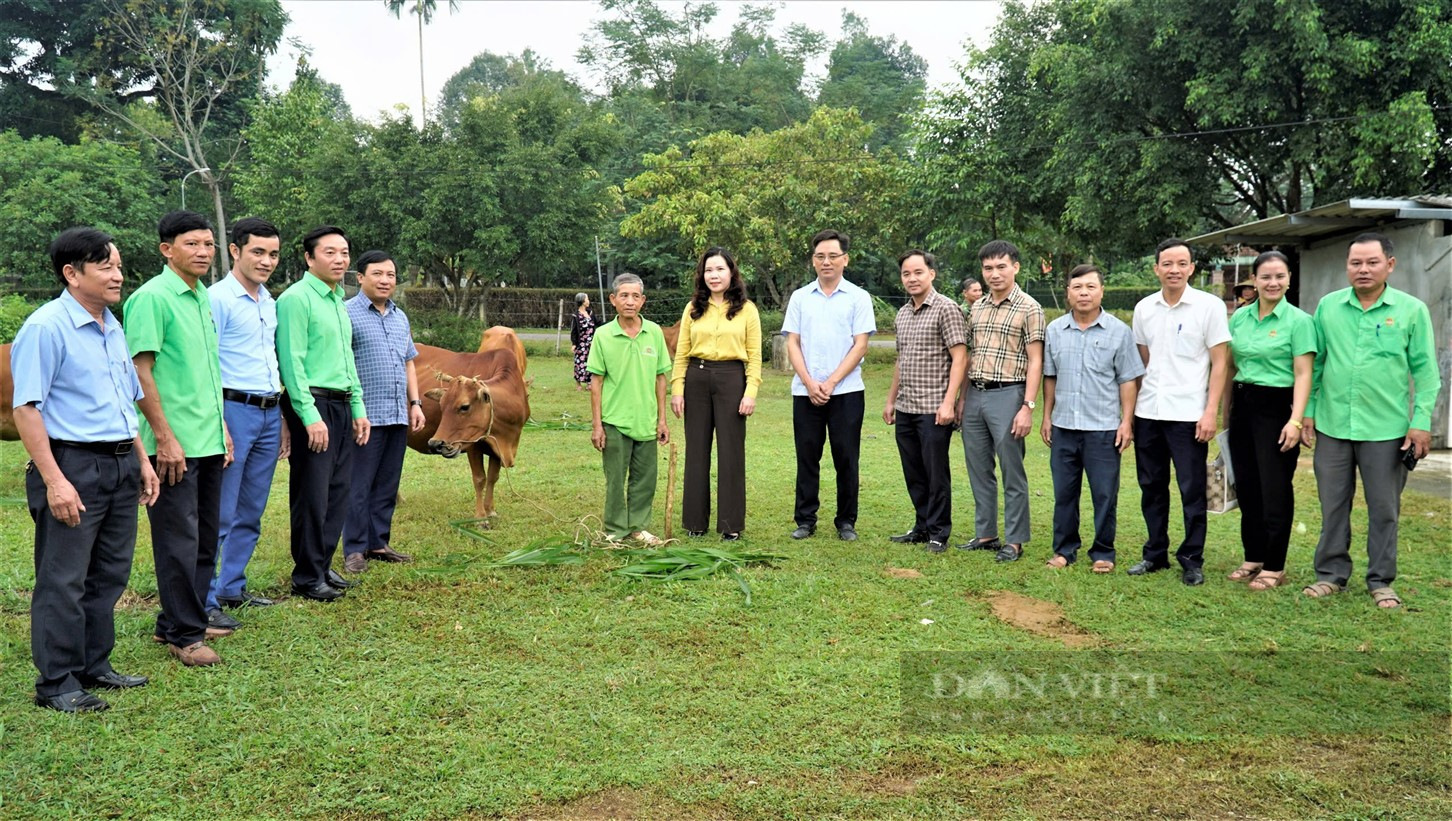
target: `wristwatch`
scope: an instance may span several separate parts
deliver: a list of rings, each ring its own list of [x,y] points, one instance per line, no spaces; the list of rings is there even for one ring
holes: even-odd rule
[[[1031,400],[1025,400],[1022,405],[1028,408],[1028,409],[1033,410],[1036,408],[1036,403]]]
[[[422,402],[418,399],[414,399],[409,401],[410,406],[415,406],[422,407]]]

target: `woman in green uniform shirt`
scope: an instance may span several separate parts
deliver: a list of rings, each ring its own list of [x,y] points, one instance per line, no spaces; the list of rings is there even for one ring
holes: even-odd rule
[[[1230,456],[1235,476],[1240,509],[1244,563],[1227,577],[1232,581],[1249,583],[1250,590],[1266,590],[1283,585],[1285,562],[1294,515],[1293,478],[1299,454],[1303,414],[1311,391],[1312,367],[1316,349],[1315,331],[1311,316],[1284,300],[1291,280],[1287,257],[1279,251],[1266,251],[1257,257],[1252,267],[1257,299],[1234,312],[1229,322],[1231,359],[1226,371],[1225,416],[1228,421]]]

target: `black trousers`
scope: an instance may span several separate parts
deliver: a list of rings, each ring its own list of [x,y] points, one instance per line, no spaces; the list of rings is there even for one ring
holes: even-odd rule
[[[937,425],[935,413],[917,414],[896,412],[895,436],[908,492],[915,514],[912,531],[922,534],[929,540],[947,543],[951,536],[951,482],[949,462],[949,451],[954,429],[951,425]]]
[[[348,499],[351,488],[353,458],[358,448],[353,440],[351,407],[348,400],[316,398],[316,408],[327,427],[329,436],[327,449],[319,454],[309,449],[306,427],[287,401],[283,403],[284,414],[293,442],[289,474],[289,499],[291,510],[291,550],[294,564],[291,580],[296,587],[311,587],[324,582],[340,539],[348,508]]]
[[[824,406],[817,406],[804,396],[793,396],[793,425],[797,462],[794,517],[796,525],[816,527],[819,504],[820,463],[824,446],[830,440],[831,455],[836,476],[837,504],[834,525],[839,529],[845,525],[855,525],[858,512],[860,445],[865,404],[862,390],[832,396]]]
[[[1230,458],[1234,469],[1241,519],[1241,535],[1246,563],[1262,563],[1267,571],[1278,572],[1284,569],[1294,517],[1294,499],[1292,482],[1299,455],[1299,446],[1282,453],[1278,440],[1291,412],[1294,388],[1279,388],[1235,382],[1229,427]]]
[[[368,443],[360,447],[351,443],[351,421],[348,444],[354,448],[353,490],[343,531],[343,543],[345,555],[390,547],[392,520],[396,506],[409,430],[408,424],[372,426]]]
[[[28,509],[35,523],[34,555],[35,583],[30,605],[32,658],[37,670],[36,693],[45,697],[81,689],[77,676],[98,676],[112,671],[108,658],[115,644],[114,607],[125,588],[130,573],[135,543],[140,488],[138,455],[104,456],[65,446],[53,445],[53,454],[62,473],[74,487],[84,507],[77,528],[60,523],[49,511],[46,488],[38,471],[28,465],[25,480]]]
[[[220,503],[224,456],[218,455],[186,459],[186,470],[181,480],[172,486],[162,480],[158,497],[148,511],[161,611],[157,617],[155,634],[171,644],[184,647],[204,639],[207,625],[206,605],[219,545]]]
[[[682,505],[682,524],[687,531],[706,532],[711,511],[710,472],[713,434],[716,442],[717,481],[716,485],[717,511],[716,528],[719,533],[740,533],[744,528],[746,499],[745,446],[746,418],[738,412],[745,390],[745,363],[738,361],[707,361],[692,359],[685,375],[684,392],[684,427],[686,451]]]
[[[1176,558],[1184,569],[1202,567],[1207,520],[1206,483],[1206,466],[1209,445],[1195,440],[1195,422],[1152,420],[1136,416],[1134,422],[1137,475],[1142,492],[1142,511],[1149,536],[1143,548],[1143,559],[1159,566],[1168,566],[1170,491],[1170,469],[1172,462],[1180,493],[1185,531],[1184,539],[1176,553]]]

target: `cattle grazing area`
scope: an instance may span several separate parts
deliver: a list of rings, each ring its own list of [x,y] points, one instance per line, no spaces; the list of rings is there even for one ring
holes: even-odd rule
[[[144,515],[129,589],[118,610],[115,668],[152,677],[148,687],[108,695],[111,711],[79,718],[33,708],[28,603],[33,580],[30,518],[18,500],[25,457],[19,442],[0,446],[0,660],[0,816],[8,818],[638,818],[685,819],[1074,817],[1441,818],[1452,816],[1452,784],[1445,716],[1439,734],[1337,731],[1328,718],[1368,711],[1360,678],[1310,695],[1334,702],[1324,728],[1260,708],[1260,681],[1249,675],[1172,707],[1190,717],[1215,702],[1237,705],[1227,731],[1016,733],[1001,726],[936,733],[902,727],[902,658],[912,651],[960,651],[967,657],[1037,652],[1084,660],[1104,650],[1153,660],[1156,651],[1203,653],[1208,665],[1222,650],[1315,659],[1397,651],[1445,655],[1452,608],[1452,512],[1447,501],[1409,490],[1403,500],[1398,611],[1377,611],[1362,588],[1364,508],[1358,517],[1352,590],[1317,602],[1302,596],[1320,523],[1308,453],[1296,478],[1298,508],[1285,589],[1256,594],[1223,578],[1241,562],[1238,513],[1210,517],[1205,586],[1186,588],[1175,574],[1094,576],[1086,562],[1050,571],[1051,488],[1047,449],[1036,435],[1027,441],[1033,535],[1021,562],[995,565],[991,553],[950,550],[940,557],[886,540],[913,523],[892,432],[879,417],[892,366],[874,359],[867,372],[859,541],[848,545],[823,532],[798,543],[789,539],[794,482],[789,377],[768,371],[747,434],[748,512],[743,549],[789,556],[772,567],[747,569],[752,605],[726,576],[691,582],[640,582],[612,575],[618,557],[597,553],[581,566],[491,569],[490,562],[539,538],[598,532],[603,490],[599,454],[589,446],[589,398],[572,385],[569,359],[536,352],[527,362],[529,424],[522,424],[512,466],[500,471],[485,543],[449,526],[474,515],[479,500],[463,460],[408,453],[392,546],[417,558],[412,564],[372,564],[344,599],[328,606],[288,598],[287,471],[280,468],[250,576],[253,591],[285,598],[272,608],[235,611],[244,626],[216,643],[226,661],[213,669],[182,668],[149,640],[158,599]],[[1120,568],[1136,561],[1144,534],[1131,450],[1124,459],[1119,522]],[[955,542],[967,539],[972,505],[959,445],[953,447]],[[489,402],[505,405],[485,370],[464,369],[442,386],[420,367],[420,385],[450,393],[490,384]],[[1050,704],[1067,712],[1103,708],[1087,695]],[[831,517],[831,461],[823,464],[823,517]],[[663,533],[661,488],[652,531]],[[1431,709],[1446,711],[1445,686]],[[1367,681],[1396,682],[1370,669]],[[718,547],[714,535],[689,544]]]

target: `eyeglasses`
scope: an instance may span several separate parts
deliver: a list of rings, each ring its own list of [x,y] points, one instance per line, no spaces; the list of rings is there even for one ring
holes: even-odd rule
[[[812,260],[819,263],[826,262],[834,262],[848,254],[844,253],[833,253],[823,254],[819,253],[812,256]]]

